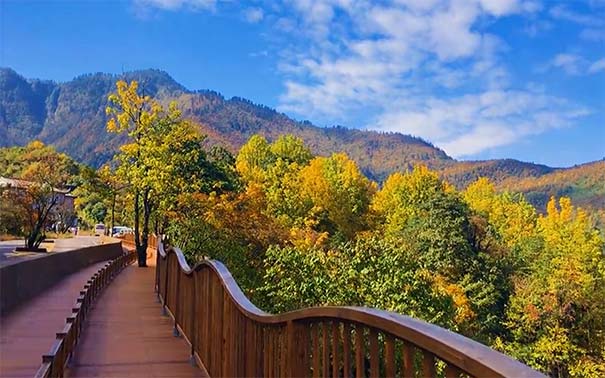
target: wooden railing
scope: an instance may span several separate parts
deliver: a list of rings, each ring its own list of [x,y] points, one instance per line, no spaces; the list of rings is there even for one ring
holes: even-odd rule
[[[71,314],[66,320],[66,324],[62,330],[56,334],[56,338],[50,349],[49,353],[42,356],[42,363],[34,377],[63,377],[66,366],[75,348],[81,334],[84,322],[87,317],[92,305],[105,287],[111,282],[113,278],[127,266],[136,260],[136,254],[132,253],[126,253],[107,263],[101,268],[88,280],[76,301]]]
[[[190,268],[180,250],[170,247],[166,249],[158,243],[156,289],[164,309],[174,320],[175,335],[183,335],[191,348],[191,355],[210,376],[221,377],[365,377],[463,377],[545,377],[525,365],[479,343],[434,325],[396,313],[361,307],[316,307],[275,315],[263,312],[248,300],[223,264],[217,261],[206,260]]]
[[[116,238],[120,239],[124,245],[131,247],[135,247],[135,245],[134,234],[125,234]],[[148,236],[148,248],[156,249],[157,243],[157,239],[156,235],[152,234]]]

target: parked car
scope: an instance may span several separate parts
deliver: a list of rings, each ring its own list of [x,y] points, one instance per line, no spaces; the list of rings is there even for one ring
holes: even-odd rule
[[[96,224],[94,228],[94,232],[95,236],[100,236],[105,234],[105,232],[106,228],[104,224]]]
[[[120,237],[126,234],[132,233],[133,232],[131,228],[124,226],[116,226],[112,228],[112,236],[115,237]]]

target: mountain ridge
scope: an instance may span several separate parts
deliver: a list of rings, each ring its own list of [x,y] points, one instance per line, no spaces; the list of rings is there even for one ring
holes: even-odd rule
[[[107,96],[115,90],[115,80],[138,80],[142,91],[165,102],[176,99],[185,116],[199,123],[210,144],[223,144],[234,153],[253,134],[261,134],[271,141],[286,133],[301,137],[317,155],[327,155],[336,151],[343,151],[356,161],[365,174],[376,181],[383,181],[391,172],[411,169],[415,165],[422,164],[438,171],[460,189],[480,176],[489,177],[498,185],[504,182],[510,187],[514,177],[521,179],[535,178],[571,168],[559,168],[511,159],[498,159],[478,161],[458,161],[447,155],[444,151],[423,139],[400,133],[353,129],[340,126],[319,127],[308,121],[297,121],[269,107],[235,95],[228,99],[218,92],[210,90],[190,90],[173,79],[167,72],[156,69],[137,70],[118,75],[98,72],[80,75],[69,81],[57,82],[50,80],[28,79],[9,68],[0,68],[0,146],[23,145],[32,140],[39,139],[83,162],[97,167],[110,159],[124,141],[124,136],[107,133],[105,129]]]

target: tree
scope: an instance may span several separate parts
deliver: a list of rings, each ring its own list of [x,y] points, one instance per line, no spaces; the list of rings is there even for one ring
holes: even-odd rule
[[[45,236],[44,235],[45,228],[49,225],[52,220],[53,211],[62,203],[65,193],[58,189],[66,184],[67,176],[54,170],[54,165],[50,159],[46,161],[41,161],[28,167],[21,176],[24,181],[20,181],[14,188],[11,188],[4,194],[10,196],[11,200],[16,212],[24,215],[25,223],[24,228],[25,240],[25,244],[28,249],[33,249],[38,248]]]
[[[151,217],[155,214],[157,227],[165,228],[169,213],[178,212],[179,198],[193,193],[229,190],[234,187],[232,168],[227,167],[229,158],[224,151],[215,150],[213,157],[214,161],[209,160],[203,145],[205,138],[200,132],[199,127],[190,121],[183,119],[175,101],[166,108],[150,97],[138,94],[138,84],[135,80],[129,83],[117,81],[117,92],[109,96],[110,105],[106,110],[109,117],[107,128],[109,132],[125,133],[130,140],[120,148],[120,153],[116,156],[117,166],[116,173],[122,182],[126,182],[133,198],[134,227],[139,266],[146,267],[146,253]]]
[[[501,349],[534,367],[556,377],[581,377],[602,376],[605,372],[605,279],[605,242],[599,232],[594,228],[585,212],[574,207],[568,198],[563,197],[558,202],[552,197],[548,203],[546,215],[538,217],[537,227],[542,242],[536,246],[531,258],[526,259],[527,267],[518,271],[515,280],[515,291],[508,308],[505,323],[511,334],[510,341],[497,344]]]
[[[509,192],[501,193],[497,193],[493,184],[487,178],[481,178],[469,185],[463,194],[463,198],[473,210],[485,216],[494,227],[499,236],[503,239],[504,244],[509,248],[513,248],[528,238],[535,236],[536,232],[536,225],[537,217],[535,209],[529,204],[521,194],[514,194]]]
[[[367,216],[371,199],[376,190],[376,184],[365,177],[354,162],[348,158],[346,154],[336,153],[329,157],[316,157],[300,172],[302,196],[310,199],[314,206],[312,210],[318,220],[318,228],[333,234],[337,232],[348,238],[353,237],[356,232],[366,229],[368,225]]]
[[[149,230],[149,223],[153,208],[152,189],[158,185],[157,181],[165,179],[156,169],[164,164],[159,150],[166,129],[180,121],[180,112],[173,106],[166,112],[158,102],[145,95],[139,95],[137,82],[133,81],[129,84],[123,81],[116,82],[117,92],[109,96],[109,105],[106,110],[108,117],[107,126],[108,132],[124,133],[129,137],[129,141],[120,147],[120,153],[117,157],[118,167],[116,172],[123,180],[129,184],[133,194],[134,232],[139,267],[145,267]]]
[[[54,148],[47,146],[38,141],[34,141],[23,147],[10,148],[11,158],[7,165],[5,174],[15,177],[14,186],[3,189],[3,208],[13,214],[9,218],[15,221],[19,220],[22,224],[19,228],[19,234],[25,237],[25,247],[30,248],[38,248],[44,237],[44,230],[54,222],[60,221],[59,217],[63,216],[63,221],[67,223],[72,220],[67,207],[62,207],[65,200],[65,195],[68,191],[67,185],[79,172],[80,167],[64,154],[57,153]]]

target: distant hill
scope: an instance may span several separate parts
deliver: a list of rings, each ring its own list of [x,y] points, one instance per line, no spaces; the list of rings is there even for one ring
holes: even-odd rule
[[[576,205],[586,208],[605,209],[605,160],[583,164],[569,168],[556,170],[538,177],[516,177],[512,176],[503,180],[498,184],[499,188],[512,191],[519,191],[524,193],[527,199],[539,209],[544,209],[550,197],[554,196],[558,197],[563,196],[571,197]]]
[[[145,93],[158,98],[162,101],[177,100],[185,116],[201,124],[210,144],[222,144],[234,152],[253,134],[261,134],[271,140],[284,133],[300,136],[318,155],[327,155],[336,151],[344,151],[357,162],[365,174],[374,180],[381,181],[394,171],[410,169],[413,165],[422,164],[441,172],[443,177],[462,188],[480,176],[489,177],[504,188],[514,188],[516,181],[511,177],[529,179],[566,171],[545,166],[508,159],[473,162],[454,160],[443,151],[422,139],[398,133],[386,133],[337,127],[321,128],[307,122],[296,121],[270,108],[236,97],[228,99],[216,92],[207,90],[191,91],[179,84],[165,72],[153,69],[130,72],[118,76],[104,73],[86,74],[64,83],[24,78],[12,69],[2,68],[0,72],[0,146],[24,145],[30,140],[39,139],[87,164],[98,166],[111,159],[123,141],[122,137],[105,131],[107,97],[114,89],[117,79],[138,80]],[[584,197],[583,188],[573,194]],[[600,203],[592,200],[586,203]]]

